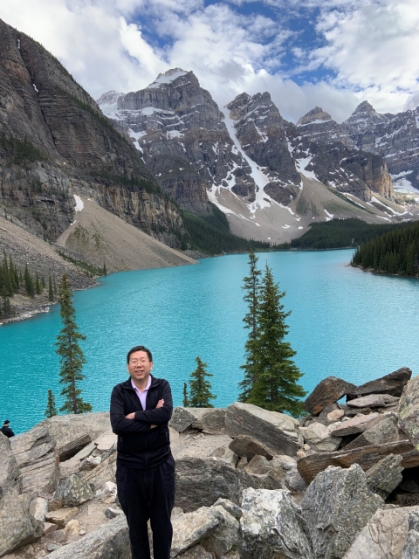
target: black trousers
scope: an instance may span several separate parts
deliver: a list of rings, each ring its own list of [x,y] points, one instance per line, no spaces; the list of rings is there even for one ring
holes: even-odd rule
[[[150,552],[147,527],[147,521],[150,520],[151,527],[153,534],[153,543],[154,559],[170,559],[170,552],[173,532],[170,517],[174,505],[175,489],[175,477],[174,460],[171,455],[168,460],[158,466],[147,470],[139,470],[117,465],[116,479],[119,501],[127,519],[131,547],[132,559],[150,559]]]

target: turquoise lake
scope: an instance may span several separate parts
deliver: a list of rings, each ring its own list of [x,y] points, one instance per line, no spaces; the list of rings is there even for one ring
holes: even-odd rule
[[[230,255],[203,260],[198,265],[114,274],[101,279],[98,287],[74,294],[77,325],[87,339],[82,345],[87,362],[84,368],[85,379],[81,385],[84,399],[92,404],[94,411],[107,411],[112,387],[126,378],[125,357],[130,347],[139,344],[147,345],[153,352],[155,376],[167,378],[171,383],[175,405],[181,405],[183,384],[195,368],[195,358],[199,355],[213,375],[212,390],[217,396],[214,406],[226,407],[237,399],[237,386],[242,377],[240,366],[244,361],[244,345],[247,334],[242,322],[246,310],[242,288],[243,277],[248,274],[248,255]],[[310,392],[320,380],[332,374],[358,385],[406,366],[419,373],[419,311],[419,281],[371,274],[349,267],[352,250],[338,251],[259,253],[259,268],[268,263],[286,296],[282,301],[286,311],[293,311],[288,319],[289,333],[288,339],[297,353],[294,361],[303,373],[302,384]],[[44,418],[48,388],[52,389],[60,406],[59,361],[54,344],[61,326],[58,306],[54,305],[49,312],[26,321],[0,326],[0,357],[1,369],[0,420],[9,419],[16,434],[28,429]]]

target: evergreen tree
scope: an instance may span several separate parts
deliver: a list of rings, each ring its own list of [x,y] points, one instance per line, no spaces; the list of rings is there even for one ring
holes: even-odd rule
[[[210,408],[215,407],[209,401],[217,397],[211,393],[211,383],[205,378],[214,376],[206,371],[207,364],[202,362],[199,356],[196,357],[197,367],[195,371],[191,374],[189,407],[206,408]]]
[[[244,277],[244,283],[243,288],[245,291],[244,299],[248,306],[248,312],[244,318],[245,328],[249,329],[249,334],[245,346],[246,360],[246,364],[240,367],[245,371],[244,379],[239,385],[241,392],[238,398],[240,402],[246,402],[250,392],[256,380],[257,368],[257,364],[254,357],[254,342],[257,336],[258,324],[257,326],[258,314],[258,300],[260,285],[260,281],[261,271],[256,268],[258,259],[252,249],[249,254],[249,262],[250,271],[249,276]]]
[[[60,411],[77,414],[87,412],[92,410],[91,405],[83,401],[78,383],[84,379],[82,369],[85,359],[83,352],[79,345],[79,340],[86,340],[85,336],[78,332],[78,328],[75,321],[75,311],[72,300],[73,297],[69,281],[66,275],[63,275],[59,291],[60,314],[62,322],[62,328],[57,337],[56,352],[61,358],[60,383],[64,384],[65,386],[61,393],[65,398],[64,404],[60,409]]]
[[[255,375],[255,379],[245,401],[272,411],[285,412],[298,416],[304,412],[300,398],[305,397],[305,391],[298,383],[302,375],[292,359],[296,353],[284,339],[288,332],[288,328],[285,321],[291,312],[285,312],[281,300],[285,296],[285,292],[281,292],[274,280],[271,270],[267,264],[265,273],[259,291],[259,304],[257,312],[257,334],[251,345],[252,352],[251,357],[254,361],[253,368]]]
[[[187,388],[187,384],[188,383],[184,382],[183,389],[183,407],[189,407],[189,401]]]
[[[35,292],[37,295],[41,294],[41,286],[39,278],[38,272],[36,272],[35,287]]]
[[[48,393],[47,407],[44,413],[45,417],[50,418],[57,415],[57,411],[55,403],[55,398],[53,393],[51,389],[50,390],[49,388]]]
[[[27,293],[30,297],[34,297],[35,293],[35,286],[32,278],[29,272],[27,264],[25,265],[24,278],[25,288]]]
[[[103,276],[106,276],[107,275],[107,271],[106,264],[104,261],[103,268]]]

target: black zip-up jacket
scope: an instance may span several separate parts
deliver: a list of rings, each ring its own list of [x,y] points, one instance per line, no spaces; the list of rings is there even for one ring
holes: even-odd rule
[[[141,403],[131,384],[131,377],[126,381],[115,386],[111,396],[110,418],[113,431],[118,435],[117,449],[118,453],[117,462],[129,468],[142,469],[148,469],[163,463],[171,454],[168,423],[172,415],[173,405],[171,391],[168,381],[151,376],[152,380],[146,399],[146,410],[143,410]],[[157,402],[164,398],[164,404],[162,408],[156,409]],[[135,419],[126,419],[125,416],[135,411]],[[152,429],[151,425],[158,425]]]

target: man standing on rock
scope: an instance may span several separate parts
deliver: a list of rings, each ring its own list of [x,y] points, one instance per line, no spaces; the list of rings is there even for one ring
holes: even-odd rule
[[[150,559],[150,553],[147,526],[149,518],[153,535],[154,559],[169,559],[173,532],[170,518],[174,503],[175,489],[175,475],[174,460],[171,454],[168,423],[171,417],[173,408],[170,384],[165,379],[158,379],[151,375],[153,364],[151,351],[143,346],[136,346],[127,353],[127,368],[130,378],[114,387],[111,398],[110,417],[113,431],[118,435],[116,480],[119,500],[128,522],[132,559]]]
[[[6,437],[10,438],[16,435],[14,433],[13,431],[10,427],[10,421],[5,419],[3,427],[0,430]]]

